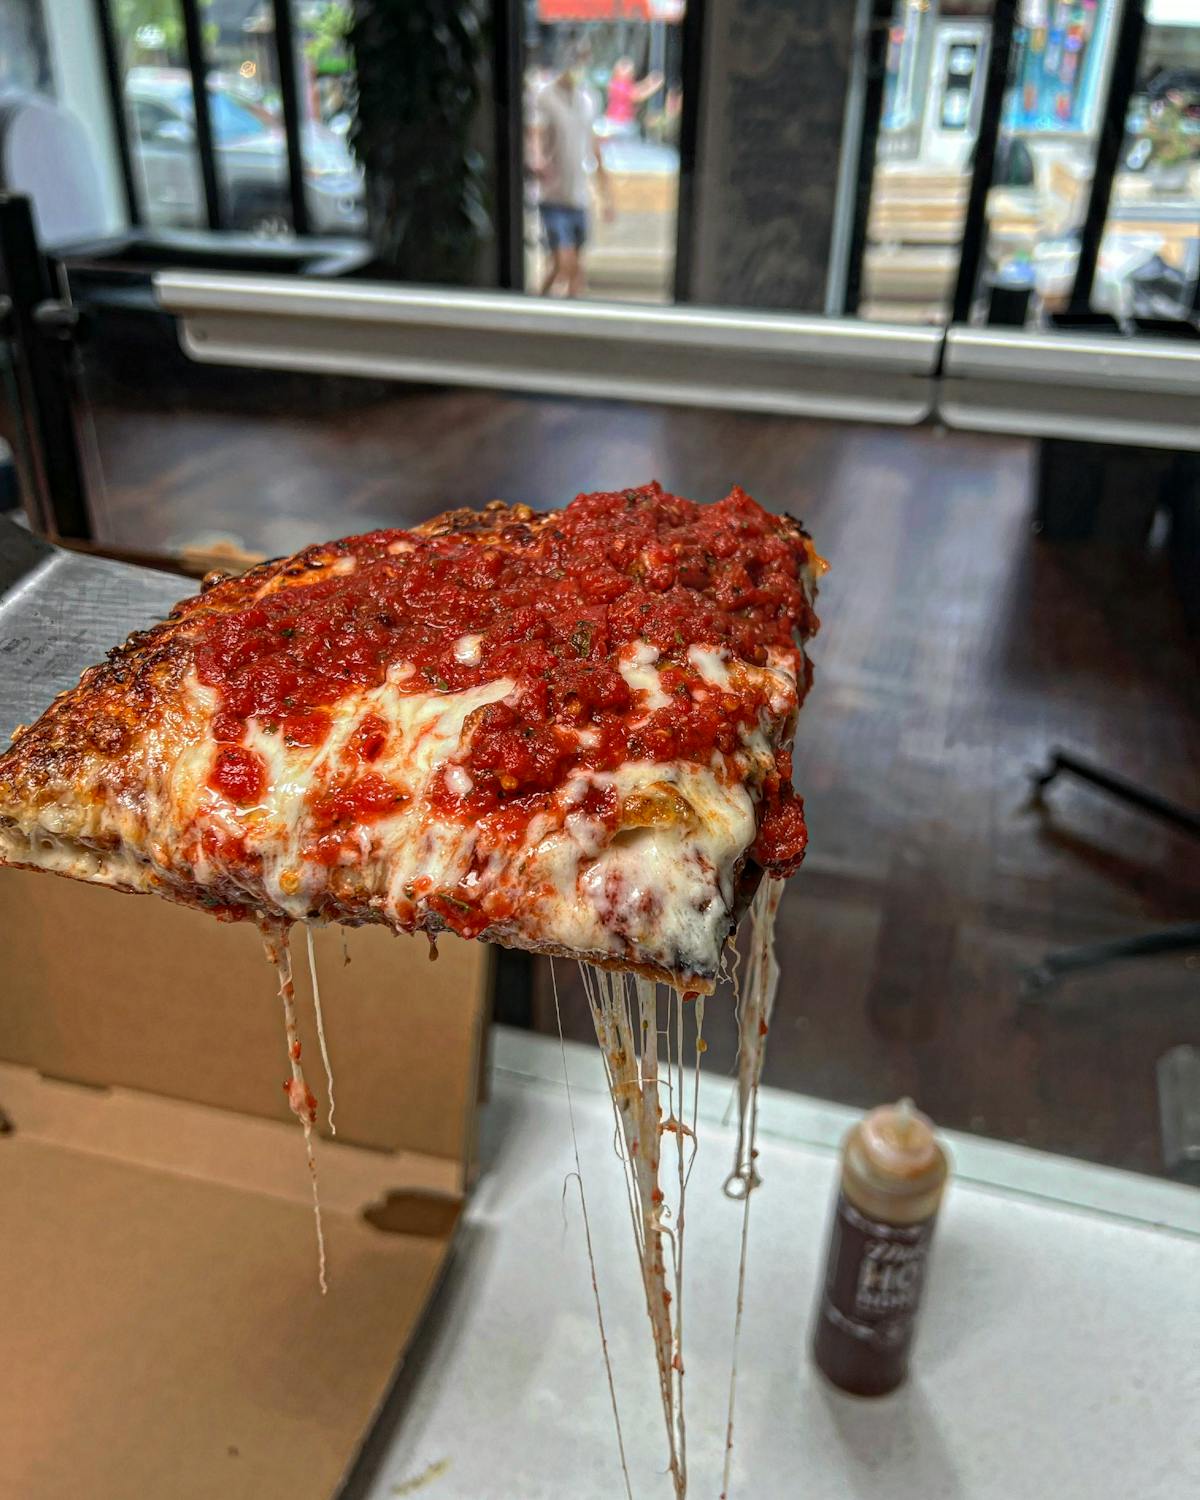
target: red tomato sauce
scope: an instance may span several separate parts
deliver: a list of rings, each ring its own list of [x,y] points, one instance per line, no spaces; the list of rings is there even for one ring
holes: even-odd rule
[[[265,766],[260,756],[245,747],[225,744],[218,751],[210,777],[210,783],[237,805],[249,805],[259,802],[265,790]]]
[[[233,613],[215,613],[203,621],[195,649],[198,676],[221,694],[214,732],[224,742],[214,774],[236,802],[249,801],[253,777],[245,760],[230,760],[250,716],[294,744],[319,744],[328,724],[325,710],[350,691],[380,686],[391,666],[408,662],[415,669],[397,691],[456,692],[510,676],[518,684],[517,707],[495,702],[473,715],[463,765],[473,786],[462,796],[440,783],[436,796],[446,816],[477,818],[556,787],[575,766],[604,771],[632,759],[709,761],[714,749],[729,753],[738,747],[740,727],[756,722],[761,704],[751,694],[714,691],[688,662],[689,646],[723,647],[747,663],[762,665],[771,646],[789,652],[818,626],[799,578],[811,555],[794,530],[737,489],[723,502],[701,506],[651,487],[580,496],[546,525],[510,520],[496,534],[428,536],[380,530],[314,550],[314,557],[354,557],[355,568],[279,589]],[[802,805],[790,789],[790,766],[768,788],[756,855],[767,868],[785,874],[804,853]],[[657,647],[660,686],[671,702],[650,712],[638,709],[618,666],[621,647],[641,640]],[[386,743],[387,724],[371,718],[358,728],[352,748],[361,761],[375,761]],[[376,788],[356,811],[369,817],[387,805],[387,793]],[[462,636],[479,636],[478,653],[454,650]],[[351,813],[339,799],[331,827]]]

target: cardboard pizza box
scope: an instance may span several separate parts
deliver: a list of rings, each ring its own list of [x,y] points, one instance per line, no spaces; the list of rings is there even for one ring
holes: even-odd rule
[[[368,929],[347,934],[348,966],[336,930],[316,934],[317,965],[336,1094],[337,1141],[327,1139],[325,1083],[315,1034],[303,937],[293,942],[304,1065],[322,1107],[317,1156],[330,1292],[320,1295],[313,1206],[302,1133],[283,1097],[288,1065],[276,979],[251,925],[222,925],[200,913],[26,871],[0,869],[0,937],[7,960],[0,1004],[0,1203],[0,1275],[5,1291],[0,1389],[0,1495],[35,1500],[66,1496],[328,1500],[348,1473],[443,1272],[468,1181],[488,979],[487,948],[449,939],[431,966],[426,943]]]
[[[317,967],[336,1096],[336,1139],[328,1138],[326,1086],[315,1029],[304,931],[292,943],[304,1068],[321,1104],[317,1162],[328,1263],[329,1295],[320,1295],[312,1196],[302,1134],[280,1087],[290,1074],[277,981],[253,925],[220,923],[197,911],[28,871],[0,868],[0,1279],[6,1305],[0,1328],[0,1498],[111,1500],[148,1496],[186,1500],[327,1500],[343,1488],[446,1266],[472,1168],[475,1113],[491,973],[489,949],[447,937],[434,964],[426,942],[375,929],[352,931],[323,930],[315,934]],[[175,579],[56,551],[0,527],[0,735],[38,710],[106,648],[188,589]]]

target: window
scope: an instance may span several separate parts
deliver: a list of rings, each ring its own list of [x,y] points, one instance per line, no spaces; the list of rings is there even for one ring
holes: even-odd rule
[[[130,112],[135,125],[139,143],[153,143],[174,140],[178,143],[185,132],[179,132],[172,137],[171,127],[181,124],[190,129],[190,123],[184,121],[183,116],[160,105],[132,98]]]
[[[285,109],[294,107],[308,232],[325,236],[361,235],[367,228],[362,177],[348,143],[354,108],[354,76],[348,36],[353,14],[347,0],[290,0],[291,35],[275,34],[275,7],[261,4],[245,22],[223,21],[206,40],[217,175],[221,189],[223,219],[229,226],[267,237],[289,236],[294,230]],[[289,50],[294,67],[286,74]]]
[[[1001,128],[987,207],[987,237],[974,316],[1005,324],[1038,323],[1066,308],[1074,283],[1081,233],[1091,193],[1103,105],[1110,77],[1119,8],[1115,0],[1064,3],[1060,0],[1022,0],[1017,9]]]
[[[367,231],[363,175],[350,146],[357,96],[357,82],[349,39],[353,16],[350,0],[290,0],[294,41],[296,91],[306,206],[311,233],[332,236],[361,235]]]
[[[1186,0],[1152,0],[1147,6],[1145,31],[1093,287],[1093,306],[1121,318],[1182,318],[1196,308],[1200,285],[1200,8]]]
[[[109,11],[116,47],[128,121],[135,186],[144,218],[150,226],[196,228],[207,222],[195,131],[190,75],[187,69],[182,14],[178,0],[113,0]]]
[[[860,317],[914,323],[942,323],[948,314],[956,277],[991,40],[990,5],[969,1],[932,7],[927,0],[897,0],[888,39],[884,94],[861,277]]]
[[[262,4],[244,21],[230,15],[212,24],[205,38],[215,163],[224,225],[272,239],[291,235],[294,229],[285,109],[290,92],[295,110],[308,232],[327,236],[360,235],[366,227],[362,178],[347,141],[353,114],[353,74],[347,40],[352,14],[346,0],[291,0],[291,35],[276,35],[274,6]],[[289,78],[285,71],[289,48],[295,65]]]
[[[345,0],[293,0],[291,35],[275,37],[273,5],[238,6],[201,5],[201,30],[212,141],[212,165],[221,227],[271,238],[290,236],[294,230],[285,99],[289,94],[294,104],[308,229],[317,235],[362,235],[366,226],[362,176],[348,143],[355,95],[348,36],[352,12]],[[205,227],[209,222],[180,0],[107,0],[124,84],[138,194],[146,221],[158,227]],[[294,81],[290,85],[280,60],[286,50],[295,57]]]
[[[678,140],[682,108],[682,26],[685,4],[602,4],[568,0],[540,0],[535,45],[529,48],[524,83],[526,132],[524,174],[525,284],[530,293],[559,296],[591,295],[637,301],[671,301],[673,292],[679,168]]]

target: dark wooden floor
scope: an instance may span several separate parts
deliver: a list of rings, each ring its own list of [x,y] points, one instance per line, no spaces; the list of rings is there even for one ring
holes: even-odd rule
[[[1125,965],[1066,986],[1071,1009],[1022,1014],[1015,971],[1050,947],[1118,936],[1198,913],[1200,868],[1194,845],[1080,787],[1055,788],[1047,814],[1027,806],[1025,772],[1055,743],[1066,745],[1184,800],[1200,803],[1200,694],[1196,659],[1159,555],[1107,557],[1102,550],[1045,545],[1030,534],[1031,448],[1017,440],[478,393],[418,391],[291,417],[101,408],[94,413],[110,538],[141,549],[225,532],[249,547],[276,554],[321,536],[414,521],[451,504],[475,504],[496,496],[542,504],[654,477],[692,498],[717,498],[739,481],[765,505],[804,517],[832,567],[822,594],[815,686],[802,718],[794,770],[809,807],[811,855],[786,895],[779,931],[783,986],[767,1064],[767,1081],[862,1106],[907,1092],[947,1125],[1141,1169],[1161,1170],[1154,1064],[1175,1043],[1200,1041],[1200,974],[1180,957]],[[731,1065],[733,1028],[728,1004],[708,1005],[712,1068]],[[588,1034],[579,996],[563,1012],[571,1034]],[[532,1010],[542,1025],[552,1020],[539,976]]]

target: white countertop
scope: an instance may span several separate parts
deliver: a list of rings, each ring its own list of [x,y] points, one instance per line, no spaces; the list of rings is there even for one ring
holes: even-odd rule
[[[754,1200],[731,1500],[801,1496],[805,1500],[1034,1500],[1137,1496],[1137,1500],[1179,1500],[1200,1492],[1200,1191],[947,1133],[957,1172],[939,1222],[910,1381],[895,1395],[868,1403],[836,1393],[814,1372],[806,1348],[810,1312],[825,1245],[839,1136],[855,1112],[764,1089],[760,1165],[765,1181]],[[623,1493],[595,1322],[577,1191],[564,1183],[573,1166],[558,1042],[497,1029],[492,1094],[484,1113],[484,1174],[471,1203],[461,1246],[414,1367],[412,1386],[370,1491],[370,1500],[412,1493],[435,1500],[606,1500]],[[568,1045],[581,1157],[635,1498],[671,1500],[656,1376],[609,1106],[594,1050]],[[702,1083],[700,1150],[689,1188],[685,1351],[691,1496],[716,1498],[720,1484],[741,1210],[720,1191],[732,1157],[732,1130],[721,1124],[730,1082],[711,1076]]]

